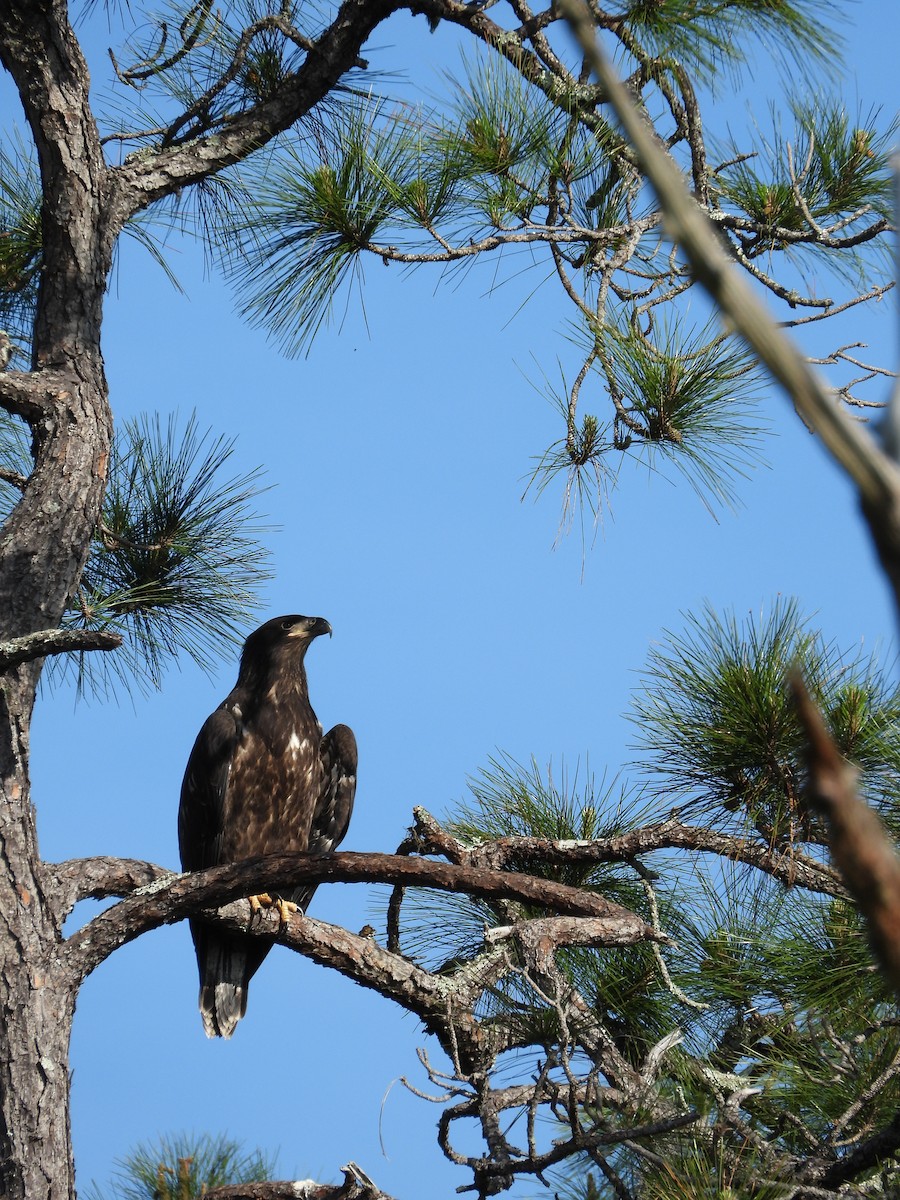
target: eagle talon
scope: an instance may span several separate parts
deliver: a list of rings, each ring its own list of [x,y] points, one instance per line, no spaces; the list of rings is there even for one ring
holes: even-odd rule
[[[277,896],[273,899],[268,893],[261,893],[248,897],[253,915],[263,908],[275,908],[279,915],[280,924],[287,924],[291,914],[301,911],[296,903]]]
[[[287,924],[291,914],[299,912],[300,908],[297,904],[291,901],[285,900],[280,897],[276,899],[275,906],[278,911],[281,924]]]

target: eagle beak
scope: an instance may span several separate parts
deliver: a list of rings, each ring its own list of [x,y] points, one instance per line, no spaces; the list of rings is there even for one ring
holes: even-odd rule
[[[311,624],[309,630],[309,634],[310,638],[316,637],[326,633],[331,637],[332,635],[332,629],[328,621],[321,617],[311,618]]]

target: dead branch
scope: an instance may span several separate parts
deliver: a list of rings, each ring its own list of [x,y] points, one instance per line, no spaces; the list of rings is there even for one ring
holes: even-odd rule
[[[340,1169],[345,1177],[341,1184],[324,1184],[311,1180],[283,1181],[272,1181],[223,1186],[204,1192],[205,1200],[393,1200],[388,1194],[380,1190],[366,1174],[352,1161]]]
[[[847,895],[838,872],[825,863],[796,851],[786,854],[759,840],[752,840],[749,834],[738,836],[710,828],[686,824],[674,815],[661,822],[605,838],[578,840],[566,840],[511,836],[466,846],[456,840],[423,807],[416,807],[414,833],[419,854],[441,854],[452,862],[501,870],[511,869],[526,870],[537,864],[560,866],[610,862],[633,863],[640,856],[667,849],[680,849],[710,853],[755,867],[788,886],[800,886],[812,891],[837,896]]]

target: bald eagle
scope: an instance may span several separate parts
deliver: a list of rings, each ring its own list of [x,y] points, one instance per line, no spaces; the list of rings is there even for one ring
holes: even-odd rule
[[[303,658],[313,639],[332,630],[324,618],[289,615],[267,621],[248,638],[243,649],[236,686],[203,725],[190,754],[182,786],[178,826],[182,867],[189,872],[261,855],[302,851],[327,854],[341,842],[349,824],[356,784],[357,752],[355,737],[346,725],[337,725],[324,735],[309,701]],[[248,984],[273,944],[268,938],[224,933],[208,922],[193,918],[190,923],[200,974],[199,1006],[207,1036],[229,1038],[246,1010]],[[304,912],[316,888],[305,885],[278,899],[280,903],[293,902]],[[272,903],[267,894],[250,900]]]

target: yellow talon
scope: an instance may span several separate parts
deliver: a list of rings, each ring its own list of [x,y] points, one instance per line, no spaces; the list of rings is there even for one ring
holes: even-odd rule
[[[278,910],[281,924],[287,924],[290,913],[295,913],[299,911],[299,906],[294,902],[285,900],[279,897],[275,902],[275,906]]]
[[[279,897],[274,899],[266,892],[248,897],[253,914],[257,912],[264,907],[273,907],[277,909],[281,924],[287,924],[290,914],[300,911],[297,904]]]

